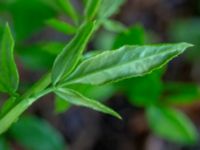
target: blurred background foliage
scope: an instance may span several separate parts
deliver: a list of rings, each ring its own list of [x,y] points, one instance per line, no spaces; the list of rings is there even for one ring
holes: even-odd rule
[[[33,105],[25,115],[25,116],[17,121],[8,132],[1,136],[0,141],[0,149],[5,150],[15,149],[18,150],[28,149],[33,150],[62,150],[66,149],[81,150],[108,150],[112,149],[121,150],[200,150],[199,140],[200,118],[200,89],[199,89],[200,77],[200,0],[110,0],[105,2],[111,7],[102,7],[101,11],[103,18],[102,26],[92,40],[88,47],[87,52],[82,59],[86,59],[96,54],[105,50],[113,50],[125,45],[139,45],[169,42],[188,42],[196,45],[180,57],[171,62],[169,65],[146,76],[128,79],[114,84],[97,87],[85,86],[82,85],[71,87],[90,97],[104,102],[119,112],[122,116],[124,120],[120,121],[114,118],[83,108],[72,106],[56,97],[49,96]],[[20,70],[22,84],[20,88],[21,92],[32,84],[45,72],[51,67],[54,59],[64,46],[75,33],[78,26],[83,19],[84,7],[88,0],[0,0],[0,37],[6,22],[9,22],[16,41],[15,50],[17,63]],[[0,95],[1,105],[4,101],[6,95]],[[111,16],[111,19],[106,19]]]

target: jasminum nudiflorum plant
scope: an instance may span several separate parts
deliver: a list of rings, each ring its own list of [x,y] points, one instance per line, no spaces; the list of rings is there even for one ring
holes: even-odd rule
[[[68,9],[70,16],[76,25],[76,29],[70,28],[75,30],[75,34],[58,55],[54,62],[51,70],[34,85],[24,93],[22,94],[18,92],[19,82],[19,74],[15,63],[13,54],[14,48],[14,40],[8,24],[6,24],[3,35],[1,39],[0,50],[0,92],[9,94],[9,98],[1,108],[0,119],[0,134],[4,133],[14,122],[16,122],[25,110],[42,97],[48,94],[53,93],[60,98],[70,103],[75,105],[87,107],[103,113],[111,115],[120,119],[122,119],[120,115],[110,108],[95,100],[94,100],[87,97],[70,87],[74,85],[92,85],[96,86],[113,83],[127,78],[143,76],[151,73],[155,70],[160,68],[167,64],[171,60],[184,52],[188,48],[192,46],[191,44],[185,43],[166,44],[146,45],[141,46],[133,45],[125,45],[117,49],[104,51],[88,58],[82,59],[84,50],[85,50],[92,37],[101,26],[112,14],[113,9],[108,9],[114,0],[106,1],[108,0],[85,0],[86,6],[83,16],[81,20],[72,9]]]

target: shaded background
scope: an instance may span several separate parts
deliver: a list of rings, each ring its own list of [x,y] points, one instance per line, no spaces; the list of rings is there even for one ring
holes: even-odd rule
[[[200,150],[199,142],[191,146],[182,146],[185,144],[178,144],[154,135],[149,128],[146,117],[144,107],[157,99],[160,101],[169,100],[167,102],[186,113],[191,119],[195,126],[200,130],[200,103],[196,93],[196,88],[200,82],[200,54],[200,0],[127,0],[120,9],[118,13],[111,18],[119,21],[129,28],[130,33],[117,33],[102,29],[98,33],[89,45],[88,50],[95,49],[110,49],[117,48],[123,44],[134,44],[174,42],[178,42],[183,41],[192,43],[196,45],[184,54],[169,63],[167,69],[162,70],[143,78],[139,78],[122,82],[112,86],[97,89],[83,88],[83,92],[87,92],[98,99],[103,100],[106,104],[114,109],[122,115],[123,121],[118,120],[112,117],[84,108],[69,105],[65,103],[59,104],[58,111],[63,111],[61,106],[68,107],[67,111],[61,114],[55,113],[54,104],[54,96],[50,95],[35,103],[25,114],[29,116],[36,116],[32,120],[28,117],[20,120],[18,124],[5,134],[1,141],[2,149],[6,147],[11,147],[15,150],[26,150],[30,141],[24,141],[23,137],[35,137],[34,145],[41,145],[41,149],[46,150],[46,147],[42,148],[42,144],[47,144],[44,139],[50,136],[56,136],[52,141],[56,145],[64,145],[56,149],[89,150],[189,150]],[[70,37],[53,29],[46,24],[45,20],[56,17],[64,21],[71,21],[57,10],[49,6],[45,1],[33,0],[0,0],[0,27],[7,21],[8,21],[12,27],[16,42],[16,58],[21,77],[22,86],[20,90],[23,91],[32,84],[45,72],[50,68],[56,55]],[[52,131],[46,127],[45,123],[40,122],[42,117],[46,121],[57,131],[50,134]],[[41,130],[48,129],[39,138],[39,133],[34,135],[32,128],[38,128]],[[78,0],[72,1],[78,10],[82,10],[83,7]],[[122,37],[126,37],[127,41],[124,42]],[[179,98],[184,100],[185,103],[180,102]],[[38,122],[35,126],[30,122]],[[19,131],[24,132],[20,137]],[[171,84],[176,85],[171,88]],[[5,98],[2,94],[0,98]]]

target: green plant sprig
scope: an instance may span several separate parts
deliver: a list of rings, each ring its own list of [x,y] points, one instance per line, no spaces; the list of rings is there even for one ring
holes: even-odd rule
[[[100,85],[115,82],[128,78],[142,76],[148,74],[164,65],[177,56],[184,52],[187,48],[193,46],[187,43],[167,44],[136,46],[124,46],[118,49],[104,52],[96,55],[80,62],[83,52],[86,48],[91,38],[100,25],[96,23],[95,18],[102,20],[106,19],[111,16],[114,11],[105,12],[105,5],[100,5],[100,3],[94,3],[91,1],[87,1],[90,2],[87,6],[85,13],[86,18],[77,30],[74,36],[58,55],[55,60],[51,71],[26,92],[17,98],[12,96],[15,95],[19,85],[19,77],[13,55],[14,45],[14,41],[9,26],[6,25],[0,48],[0,92],[9,93],[14,102],[7,101],[6,105],[3,106],[0,121],[0,134],[6,131],[20,116],[26,109],[30,107],[33,103],[49,93],[53,93],[64,100],[75,105],[87,107],[116,117],[121,120],[121,116],[115,111],[99,102],[86,97],[67,86],[73,84]],[[108,1],[104,1],[107,7]],[[117,1],[121,4],[123,1]],[[94,12],[96,14],[90,14]],[[92,10],[96,11],[91,12]]]

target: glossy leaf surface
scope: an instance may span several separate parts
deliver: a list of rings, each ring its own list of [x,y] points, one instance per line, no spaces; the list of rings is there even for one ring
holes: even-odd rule
[[[167,44],[147,46],[125,46],[117,50],[113,51],[107,51],[86,60],[81,63],[76,69],[65,81],[62,85],[73,84],[85,84],[98,85],[108,83],[115,81],[121,80],[126,78],[142,76],[147,74],[161,67],[178,55],[182,53],[187,48],[192,45],[185,43],[180,43],[178,44]]]

